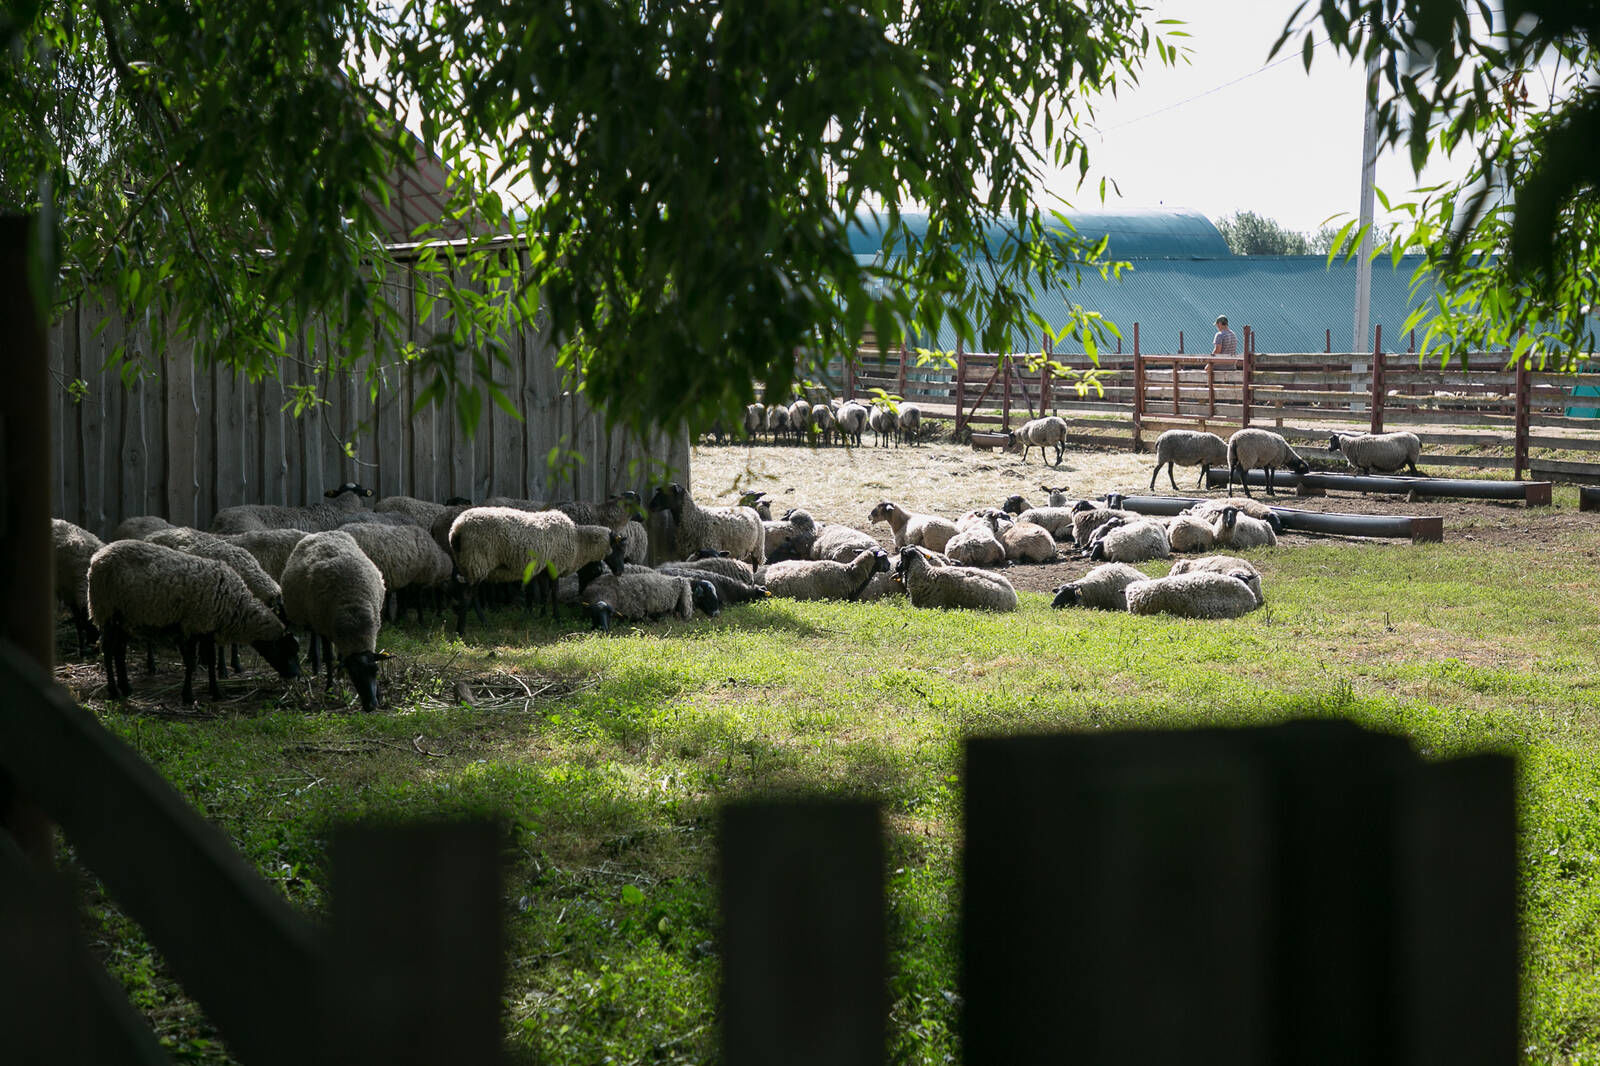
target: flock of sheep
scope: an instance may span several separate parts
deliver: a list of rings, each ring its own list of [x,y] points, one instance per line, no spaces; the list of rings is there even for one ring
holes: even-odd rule
[[[861,447],[864,433],[870,428],[874,436],[874,445],[885,447],[919,443],[922,431],[922,410],[914,403],[872,403],[834,398],[821,403],[799,398],[789,402],[753,403],[746,406],[739,435],[750,441],[766,440],[774,444],[787,441],[825,445],[837,443]],[[728,435],[720,424],[712,427],[711,436],[720,444]]]
[[[1206,501],[1171,519],[1146,518],[1106,502],[1068,499],[1059,488],[1038,508],[1017,497],[952,518],[916,513],[886,499],[864,517],[889,528],[894,552],[849,523],[824,524],[798,507],[773,521],[768,497],[752,492],[732,507],[702,506],[679,484],[661,486],[646,504],[632,491],[595,503],[492,498],[477,506],[457,497],[440,504],[397,495],[365,506],[373,491],[349,482],[307,508],[253,505],[225,508],[204,531],[172,526],[159,516],[139,516],[120,523],[107,543],[61,519],[54,523],[58,594],[76,624],[80,656],[99,639],[109,694],[130,695],[126,656],[131,637],[175,639],[184,661],[183,701],[194,702],[193,677],[203,658],[211,697],[218,698],[229,644],[237,672],[239,644],[248,643],[286,679],[299,675],[298,631],[308,634],[310,669],[326,668],[329,689],[341,669],[367,711],[378,706],[379,627],[402,611],[452,608],[458,636],[489,598],[519,593],[529,611],[537,601],[557,620],[563,603],[578,605],[595,628],[609,630],[614,620],[683,619],[768,596],[865,601],[897,596],[916,606],[1013,611],[1019,600],[1000,567],[1078,557],[1105,564],[1055,591],[1055,603],[1204,618],[1237,617],[1263,602],[1259,573],[1235,554],[1181,562],[1166,577],[1151,580],[1132,565],[1192,553],[1274,546],[1280,524],[1271,510],[1247,497]],[[1280,436],[1248,428],[1225,443],[1214,435],[1170,430],[1156,442],[1156,470],[1227,462],[1234,469],[1307,466]],[[1353,466],[1382,471],[1416,463],[1414,435],[1333,439]],[[874,424],[863,406],[814,404],[806,427],[857,434],[858,413],[884,438],[907,431],[906,404],[895,422]],[[1024,446],[1056,443],[1026,434]],[[154,649],[147,644],[147,670],[154,670]]]

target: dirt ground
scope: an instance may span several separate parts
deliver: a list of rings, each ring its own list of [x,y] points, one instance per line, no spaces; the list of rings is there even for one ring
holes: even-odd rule
[[[733,502],[743,489],[760,489],[774,498],[774,517],[789,507],[804,507],[819,521],[845,523],[873,534],[888,548],[892,542],[886,525],[870,526],[866,517],[876,503],[889,498],[909,509],[952,517],[979,506],[1000,506],[1008,495],[1020,494],[1031,504],[1044,504],[1043,486],[1062,487],[1075,497],[1099,497],[1108,492],[1149,495],[1153,456],[1118,450],[1069,448],[1059,468],[1046,464],[1035,450],[1024,460],[1020,452],[980,451],[966,445],[931,442],[899,449],[820,447],[758,444],[700,445],[692,452],[692,476],[696,500],[716,504]],[[1574,489],[1557,486],[1555,507],[1530,508],[1520,504],[1457,500],[1409,501],[1403,496],[1338,493],[1304,499],[1282,491],[1272,502],[1282,506],[1325,512],[1443,517],[1445,541],[1472,541],[1488,546],[1557,546],[1576,533],[1600,529],[1600,515],[1577,513]],[[1062,560],[1054,564],[1010,567],[1007,576],[1019,590],[1046,591],[1085,572],[1089,563]],[[1179,493],[1172,492],[1164,473],[1153,494],[1218,498],[1224,491],[1192,489],[1199,471],[1178,469]],[[1366,539],[1286,534],[1285,545],[1328,539],[1364,546],[1386,542]],[[1485,476],[1488,472],[1452,467],[1449,477]]]

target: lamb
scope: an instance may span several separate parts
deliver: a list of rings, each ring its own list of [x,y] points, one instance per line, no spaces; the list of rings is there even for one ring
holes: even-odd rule
[[[1060,467],[1064,454],[1067,425],[1064,419],[1056,416],[1048,416],[1027,421],[1019,430],[1007,433],[1007,444],[1009,448],[1020,442],[1023,446],[1023,460],[1025,463],[1029,447],[1038,446],[1043,457],[1046,446],[1055,446],[1055,466]]]
[[[131,632],[175,632],[186,670],[181,695],[184,704],[194,703],[193,677],[199,653],[206,654],[210,698],[221,697],[215,676],[215,642],[250,642],[285,679],[298,675],[298,645],[279,617],[252,594],[238,574],[226,564],[146,541],[122,540],[103,547],[91,558],[88,574],[88,603],[91,620],[100,627],[108,693],[115,699],[132,695],[126,667],[126,649]]]
[[[835,425],[835,416],[832,408],[825,404],[813,404],[811,411],[811,420],[817,436],[824,443],[831,443]]]
[[[1268,495],[1276,495],[1272,482],[1272,474],[1276,468],[1286,466],[1296,474],[1305,474],[1310,467],[1289,445],[1281,435],[1263,429],[1247,428],[1236,432],[1229,438],[1227,452],[1229,475],[1226,489],[1231,493],[1234,471],[1238,471],[1245,496],[1250,496],[1246,475],[1247,471],[1258,466],[1264,469]]]
[[[344,668],[365,712],[374,711],[378,703],[377,664],[391,656],[375,649],[385,597],[382,574],[347,530],[335,530],[309,535],[296,545],[286,565],[282,584],[285,608],[291,622],[311,629],[314,642],[321,640],[327,671],[327,687],[331,692],[336,662]]]
[[[1050,531],[1030,521],[1017,521],[998,531],[1000,541],[1005,550],[1006,559],[1019,563],[1046,563],[1054,561],[1057,554],[1056,541]]]
[[[238,533],[267,528],[291,528],[314,532],[336,528],[352,515],[361,510],[361,499],[373,496],[373,491],[353,482],[347,482],[334,489],[327,490],[324,495],[330,502],[303,507],[285,507],[274,505],[242,505],[223,509],[216,514],[210,526],[212,533]]]
[[[1127,609],[1125,590],[1131,583],[1147,580],[1147,575],[1130,565],[1123,563],[1107,563],[1093,568],[1077,581],[1057,586],[1054,590],[1053,608],[1077,606],[1103,610],[1123,611]]]
[[[1277,537],[1272,525],[1242,514],[1238,508],[1228,507],[1222,510],[1213,521],[1212,527],[1216,545],[1243,549],[1255,547],[1269,547],[1277,545]]]
[[[897,412],[890,407],[874,405],[869,412],[868,422],[874,434],[875,446],[888,447],[892,440],[895,447],[899,447],[899,420]]]
[[[1215,544],[1215,534],[1211,523],[1196,515],[1190,514],[1181,514],[1166,521],[1170,548],[1175,553],[1183,553],[1209,551]]]
[[[163,517],[152,515],[143,515],[126,518],[113,529],[109,541],[126,540],[124,539],[142,540],[151,533],[161,529],[172,528],[171,523]]]
[[[238,534],[216,534],[221,540],[246,550],[273,580],[281,583],[282,572],[295,545],[308,534],[302,530],[290,529],[261,529]]]
[[[1129,612],[1138,615],[1167,614],[1185,618],[1209,619],[1241,617],[1260,605],[1259,577],[1239,570],[1225,574],[1212,571],[1195,571],[1168,577],[1134,582],[1125,591]]]
[[[522,582],[531,564],[538,594],[549,606],[552,620],[560,619],[553,588],[556,577],[577,571],[577,526],[565,515],[556,511],[523,511],[518,509],[486,506],[466,509],[454,522],[449,533],[449,545],[462,583],[473,588],[489,580]],[[466,608],[465,599],[457,599],[457,635],[464,636]]]
[[[670,511],[676,524],[676,546],[680,558],[686,557],[701,547],[728,551],[734,558],[747,559],[756,567],[765,563],[765,536],[760,517],[750,508],[703,508],[696,504],[686,488],[677,482],[657,489],[650,502],[650,511]]]
[[[867,426],[869,415],[867,407],[852,400],[841,405],[836,413],[835,418],[841,436],[846,442],[855,446],[861,446],[863,433]]]
[[[1047,506],[1054,508],[1068,508],[1075,502],[1068,494],[1069,486],[1050,487],[1041,485],[1041,490],[1047,494]]]
[[[820,527],[809,553],[810,558],[830,560],[837,562],[848,562],[863,550],[868,550],[879,547],[878,541],[869,534],[841,524],[831,524]]]
[[[1089,547],[1095,533],[1104,525],[1114,522],[1121,524],[1138,520],[1141,516],[1135,513],[1112,507],[1098,507],[1084,500],[1074,506],[1071,520],[1073,533],[1073,539],[1076,546],[1085,550]]]
[[[590,607],[595,626],[608,632],[611,617],[638,620],[649,620],[671,615],[685,621],[692,619],[695,606],[701,606],[709,615],[719,611],[715,590],[708,582],[693,582],[689,578],[659,573],[601,574],[582,586],[583,603]]]
[[[1330,437],[1329,452],[1341,452],[1349,465],[1363,475],[1371,473],[1394,473],[1406,466],[1412,475],[1421,476],[1416,464],[1420,456],[1420,440],[1414,433],[1401,431],[1379,434],[1346,435],[1335,433]]]
[[[743,426],[746,437],[756,440],[766,424],[766,411],[764,405],[757,403],[751,403],[746,406],[744,414]]]
[[[790,427],[790,412],[788,408],[779,404],[775,404],[767,410],[766,427],[774,444],[789,433]]]
[[[908,444],[916,445],[920,443],[922,413],[920,407],[912,403],[901,403],[899,407],[899,415],[901,439]]]
[[[1165,526],[1161,522],[1150,519],[1140,519],[1115,525],[1110,524],[1097,531],[1089,553],[1089,558],[1096,561],[1107,561],[1134,563],[1167,557],[1171,552]]]
[[[1150,488],[1154,491],[1156,479],[1162,467],[1166,465],[1173,490],[1178,491],[1174,475],[1174,465],[1200,466],[1200,473],[1197,487],[1202,486],[1211,467],[1228,463],[1228,444],[1215,433],[1178,429],[1164,431],[1157,439],[1155,447],[1156,464],[1152,474]]]
[[[762,583],[773,596],[805,600],[857,600],[875,573],[887,573],[890,567],[888,555],[880,549],[861,551],[850,563],[826,561],[794,560],[772,563],[764,569]]]
[[[1015,611],[1018,602],[1015,590],[1003,576],[979,569],[955,566],[937,566],[930,562],[924,549],[908,545],[901,551],[895,571],[901,578],[912,607],[968,608],[1001,611]]]
[[[77,636],[80,658],[88,658],[92,644],[98,639],[98,631],[90,619],[88,599],[88,572],[91,559],[105,544],[90,532],[62,519],[52,519],[52,534],[56,600],[69,610]]]
[[[990,526],[983,522],[958,531],[945,545],[944,552],[958,566],[978,567],[994,566],[1006,561],[1006,550]]]
[[[869,515],[869,521],[873,523],[886,522],[893,532],[894,548],[899,551],[909,544],[927,548],[936,552],[943,552],[948,542],[958,532],[955,524],[946,519],[934,515],[910,513],[886,499],[876,506]]]
[[[354,525],[343,528],[381,572],[386,590],[386,615],[393,619],[402,592],[436,589],[449,582],[454,568],[450,556],[435,543],[430,533],[418,527],[387,527],[372,525]],[[416,604],[419,625],[424,622],[422,601],[418,597]]]

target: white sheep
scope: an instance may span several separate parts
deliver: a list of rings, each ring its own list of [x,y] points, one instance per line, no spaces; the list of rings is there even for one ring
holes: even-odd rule
[[[548,606],[552,619],[559,620],[559,608],[554,595],[555,578],[578,570],[577,525],[559,511],[527,511],[503,507],[473,507],[462,512],[452,524],[448,538],[460,581],[475,591],[484,581],[523,582],[531,565],[534,589]],[[457,634],[464,636],[467,601],[463,596],[456,602]]]
[[[1197,572],[1236,573],[1255,577],[1250,585],[1259,602],[1264,602],[1264,592],[1259,580],[1260,576],[1259,571],[1248,561],[1237,556],[1221,555],[1209,555],[1198,558],[1179,560],[1172,568],[1168,576]]]
[[[1030,420],[1017,430],[1008,432],[1008,448],[1020,442],[1024,448],[1022,458],[1025,463],[1029,447],[1038,447],[1044,456],[1046,447],[1053,446],[1055,450],[1055,466],[1059,467],[1063,459],[1068,428],[1065,420],[1057,416],[1049,416]]]
[[[1167,520],[1167,528],[1169,545],[1173,553],[1183,553],[1209,551],[1215,544],[1215,534],[1211,523],[1199,516],[1191,514],[1181,514]]]
[[[886,406],[874,405],[869,412],[868,423],[874,434],[875,446],[889,447],[891,440],[897,448],[899,444],[899,418],[894,409]]]
[[[862,445],[862,436],[867,426],[869,415],[867,407],[854,401],[842,403],[835,415],[835,420],[842,438],[847,443],[857,446]]]
[[[589,610],[594,627],[609,632],[612,617],[634,620],[649,620],[671,615],[685,621],[691,620],[697,605],[712,617],[721,612],[715,589],[709,582],[670,574],[626,572],[622,574],[602,574],[583,586],[581,593],[582,600]]]
[[[1108,523],[1097,530],[1090,546],[1089,558],[1093,560],[1129,563],[1144,562],[1169,556],[1171,552],[1165,525],[1157,520],[1145,518],[1116,524]]]
[[[770,593],[766,587],[742,576],[702,567],[693,561],[674,561],[661,564],[654,572],[691,579],[691,583],[699,581],[709,582],[716,590],[720,604],[726,606],[736,605],[769,597]],[[631,572],[625,568],[624,572]]]
[[[793,402],[789,407],[789,420],[791,429],[798,441],[802,441],[808,437],[810,431],[812,406],[808,400],[800,399]]]
[[[648,506],[652,512],[669,511],[676,526],[676,548],[680,558],[686,558],[701,548],[729,552],[733,558],[749,560],[754,567],[765,563],[765,533],[758,513],[747,507],[724,508],[700,507],[683,485],[674,483],[657,489]]]
[[[790,409],[780,404],[775,404],[767,409],[766,426],[772,442],[776,443],[789,433],[790,427]]]
[[[1212,528],[1216,545],[1242,549],[1276,546],[1277,534],[1269,523],[1245,515],[1238,508],[1226,507],[1214,517]]]
[[[379,569],[386,589],[386,617],[394,618],[403,592],[437,590],[448,585],[453,571],[452,558],[436,544],[428,531],[417,527],[388,527],[372,525],[354,525],[343,528]],[[418,624],[425,622],[422,599],[419,594],[415,601]]]
[[[768,564],[759,576],[760,583],[775,597],[809,600],[857,600],[875,573],[887,573],[890,568],[888,555],[879,549],[861,551],[850,563],[815,560],[790,560]]]
[[[1276,495],[1272,482],[1272,474],[1278,467],[1286,467],[1299,475],[1309,471],[1309,465],[1301,458],[1281,435],[1259,428],[1245,428],[1236,432],[1229,438],[1227,450],[1228,476],[1227,491],[1231,492],[1235,469],[1239,474],[1242,488],[1247,498],[1250,494],[1246,478],[1248,470],[1259,467],[1264,470],[1268,495]]]
[[[1201,619],[1236,618],[1253,611],[1260,604],[1259,577],[1239,570],[1225,574],[1212,571],[1196,571],[1157,579],[1134,582],[1125,589],[1129,613],[1138,615],[1169,614],[1179,617]]]
[[[348,482],[324,492],[328,502],[302,507],[285,507],[274,505],[241,505],[223,509],[214,516],[209,531],[215,533],[238,533],[265,528],[291,528],[314,532],[336,528],[362,509],[362,500],[373,496],[373,491],[353,482]]]
[[[626,562],[640,564],[646,563],[649,557],[650,547],[650,540],[646,527],[640,522],[636,520],[629,522],[621,532],[626,544],[624,558]]]
[[[1043,527],[1030,521],[1016,521],[999,530],[999,537],[1008,560],[1019,563],[1044,563],[1053,562],[1057,555],[1056,541],[1051,532]]]
[[[811,420],[819,440],[824,444],[831,443],[835,427],[835,416],[833,410],[828,404],[812,404],[811,415]]]
[[[968,608],[1001,611],[1015,610],[1018,602],[1015,590],[1003,576],[980,569],[956,566],[939,566],[930,562],[924,549],[907,545],[900,553],[896,572],[901,578],[912,607]]]
[[[767,562],[808,559],[820,529],[808,511],[796,508],[788,510],[780,522],[763,522],[766,545],[765,549]]]
[[[1127,609],[1125,590],[1131,583],[1146,580],[1147,575],[1130,565],[1123,563],[1107,563],[1093,568],[1077,581],[1055,586],[1052,606],[1058,608],[1077,606],[1103,610],[1123,611]]]
[[[764,405],[759,403],[751,403],[746,406],[744,414],[743,425],[746,437],[753,440],[759,437],[766,424],[766,410]]]
[[[982,567],[996,566],[1006,560],[1005,548],[988,522],[980,522],[959,530],[945,545],[944,552],[954,563],[961,566]]]
[[[298,645],[280,617],[252,593],[236,572],[224,563],[145,541],[123,540],[106,545],[90,559],[88,601],[90,617],[101,630],[107,689],[113,699],[132,695],[126,667],[126,651],[130,633],[176,633],[185,668],[182,697],[184,704],[194,703],[193,676],[199,654],[206,654],[210,698],[221,698],[215,674],[216,642],[249,643],[285,678],[298,675]]]
[[[1154,491],[1156,479],[1163,466],[1167,468],[1173,491],[1178,491],[1174,474],[1174,465],[1200,466],[1198,485],[1203,485],[1211,466],[1224,466],[1228,461],[1228,445],[1222,438],[1214,433],[1180,429],[1164,431],[1157,439],[1155,446],[1155,465],[1149,487]]]
[[[810,558],[846,562],[854,558],[862,551],[880,547],[879,542],[870,534],[842,524],[827,524],[819,528],[809,554]]]
[[[1087,550],[1090,546],[1094,536],[1101,527],[1111,523],[1124,524],[1138,519],[1142,517],[1136,513],[1113,507],[1098,507],[1084,500],[1073,507],[1071,521],[1074,544],[1082,550]]]
[[[909,545],[924,547],[936,552],[943,552],[948,542],[958,531],[954,523],[939,516],[909,512],[890,501],[885,500],[879,503],[869,515],[870,524],[887,523],[892,529],[894,548],[898,551]]]
[[[898,411],[901,439],[905,442],[912,445],[920,444],[922,411],[920,407],[913,403],[901,403]]]
[[[89,616],[88,599],[88,572],[91,559],[105,544],[90,532],[62,519],[52,519],[52,537],[56,600],[68,609],[77,635],[80,658],[87,658],[98,633]]]
[[[283,574],[284,607],[291,622],[307,627],[313,634],[313,670],[317,663],[316,646],[319,641],[327,672],[326,685],[331,692],[336,664],[343,667],[364,711],[374,711],[378,703],[378,663],[391,657],[375,650],[386,593],[381,572],[346,530],[333,530],[307,536],[294,548]]]
[[[129,539],[142,540],[149,534],[161,529],[172,528],[172,524],[163,517],[152,515],[127,517],[114,528],[107,542]]]
[[[1421,454],[1420,439],[1413,432],[1399,431],[1380,434],[1345,435],[1336,433],[1330,437],[1329,451],[1342,453],[1349,465],[1363,475],[1371,473],[1395,473],[1405,467],[1414,475],[1422,475],[1416,466]]]

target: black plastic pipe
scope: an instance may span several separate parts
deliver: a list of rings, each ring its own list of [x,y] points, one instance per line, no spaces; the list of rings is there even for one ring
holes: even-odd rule
[[[1418,541],[1437,541],[1442,539],[1442,519],[1415,516],[1369,515],[1318,512],[1271,506],[1270,510],[1281,519],[1284,531],[1381,538],[1403,538]],[[1149,516],[1171,517],[1207,500],[1194,498],[1151,496],[1116,496],[1107,500],[1122,509]]]
[[[1278,489],[1330,489],[1365,493],[1414,494],[1420,498],[1456,498],[1490,500],[1534,501],[1541,487],[1547,503],[1549,483],[1450,478],[1421,478],[1312,472],[1302,475],[1280,470],[1273,473],[1272,486]],[[1227,470],[1210,469],[1207,474],[1208,487],[1224,487],[1229,481]],[[1267,483],[1263,471],[1251,470],[1246,473],[1246,484],[1264,487]]]

